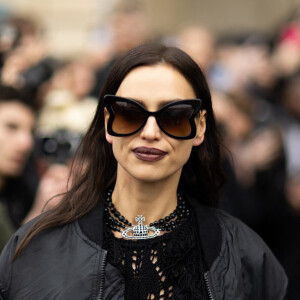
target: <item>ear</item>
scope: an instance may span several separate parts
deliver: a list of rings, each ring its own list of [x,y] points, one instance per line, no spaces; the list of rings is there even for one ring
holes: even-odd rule
[[[202,110],[199,117],[198,116],[195,120],[197,128],[197,132],[193,142],[193,146],[199,146],[203,141],[205,136],[206,126],[206,114],[207,114],[206,110]]]
[[[109,113],[105,107],[104,109],[104,113],[105,129],[105,136],[108,143],[112,144],[113,138],[107,131],[107,126],[109,117]]]

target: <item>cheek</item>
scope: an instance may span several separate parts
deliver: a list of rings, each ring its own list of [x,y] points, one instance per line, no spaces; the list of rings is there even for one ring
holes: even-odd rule
[[[117,161],[123,160],[127,160],[128,158],[128,145],[130,141],[130,138],[122,137],[117,137],[111,136],[111,140],[112,148],[114,156]]]
[[[187,147],[189,148],[185,149],[181,156],[181,161],[184,166],[190,157],[192,148],[193,147]]]
[[[120,152],[120,147],[118,143],[114,141],[114,137],[112,137],[110,141],[112,141],[109,143],[111,143],[113,154],[116,160],[118,160]]]
[[[0,152],[2,153],[8,151],[5,149],[9,148],[9,146],[14,144],[13,134],[8,132],[7,130],[0,130]]]
[[[15,152],[16,147],[12,146],[11,145],[11,141],[8,139],[3,140],[0,136],[0,173],[3,172],[5,173],[9,171],[7,168],[10,164],[10,160],[12,155],[14,155],[16,151]]]
[[[193,145],[193,141],[189,140],[187,141],[180,141],[180,142],[177,147],[174,145],[175,152],[174,159],[174,163],[183,167],[183,166],[188,160],[190,156],[192,149]]]

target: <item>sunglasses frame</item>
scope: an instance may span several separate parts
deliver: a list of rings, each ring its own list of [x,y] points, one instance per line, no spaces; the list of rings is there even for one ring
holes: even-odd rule
[[[157,125],[159,126],[160,130],[170,137],[177,139],[182,139],[182,140],[195,138],[196,132],[196,125],[194,119],[201,109],[202,101],[201,99],[192,99],[180,100],[168,103],[162,107],[157,111],[151,112],[145,109],[141,104],[136,101],[114,95],[105,95],[103,99],[104,99],[104,106],[108,111],[110,115],[108,121],[107,126],[107,130],[110,135],[119,137],[123,137],[132,135],[136,133],[142,129],[146,125],[147,121],[150,116],[154,116],[156,120]],[[181,104],[190,104],[193,108],[193,112],[189,118],[189,122],[191,127],[191,133],[186,136],[179,136],[173,135],[168,132],[160,125],[159,121],[159,116],[161,112],[168,108],[172,106],[178,105]],[[142,113],[144,113],[145,117],[144,121],[140,127],[136,130],[130,133],[122,134],[115,132],[112,128],[113,122],[115,118],[115,114],[113,110],[112,105],[115,101],[119,101],[133,104],[140,108]]]

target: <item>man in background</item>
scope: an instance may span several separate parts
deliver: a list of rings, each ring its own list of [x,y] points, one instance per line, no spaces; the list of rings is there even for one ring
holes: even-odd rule
[[[34,171],[30,158],[34,143],[33,132],[35,121],[35,110],[31,100],[26,98],[26,96],[14,88],[0,85],[0,251],[11,234],[15,229],[19,227],[30,209],[34,198],[37,185],[37,177]]]

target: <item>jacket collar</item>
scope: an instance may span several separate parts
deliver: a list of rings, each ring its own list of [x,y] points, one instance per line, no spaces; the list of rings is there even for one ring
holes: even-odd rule
[[[209,269],[219,254],[221,249],[222,241],[222,237],[221,228],[217,217],[213,209],[204,206],[200,204],[198,200],[188,195],[184,195],[187,200],[193,208],[196,216],[199,230],[199,234],[204,257],[207,269]],[[103,242],[103,222],[104,206],[103,202],[99,202],[97,206],[87,214],[78,220],[80,226],[82,231],[87,237],[98,245],[102,246]]]
[[[103,228],[104,202],[100,201],[97,206],[88,213],[78,220],[79,225],[82,231],[90,240],[99,245],[102,246],[103,242]]]
[[[220,224],[218,219],[212,208],[205,206],[201,205],[198,200],[191,196],[185,195],[185,200],[186,198],[193,208],[195,213],[198,225],[200,240],[205,261],[207,269],[210,269],[213,263],[218,256],[221,250],[222,242],[222,233]]]

